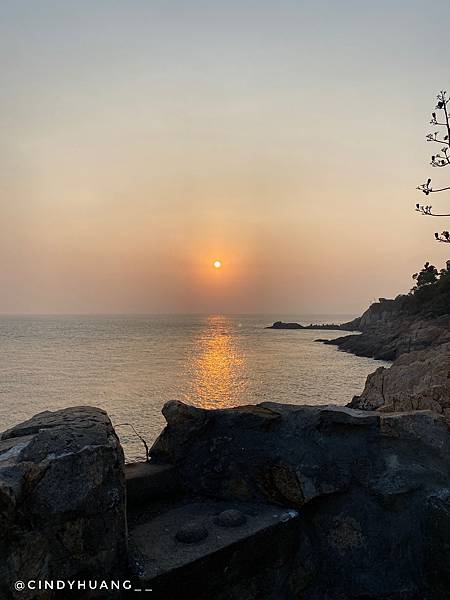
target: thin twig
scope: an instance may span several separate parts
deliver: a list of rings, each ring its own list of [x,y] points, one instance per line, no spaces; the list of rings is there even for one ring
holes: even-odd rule
[[[450,217],[450,213],[448,214],[443,214],[433,213],[427,210],[426,211],[426,207],[415,208],[416,211],[421,212],[421,214],[426,216],[443,217]]]
[[[430,193],[436,192],[440,192],[450,190],[450,186],[447,187],[446,187],[439,189],[432,189],[431,188]]]
[[[134,426],[130,423],[119,423],[115,425],[115,427],[122,426],[127,426],[131,428],[136,436],[140,439],[145,448],[146,462],[150,462],[150,452],[149,447],[146,441],[137,431]]]

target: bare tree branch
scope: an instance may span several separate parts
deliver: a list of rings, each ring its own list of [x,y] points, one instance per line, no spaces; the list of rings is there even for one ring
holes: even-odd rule
[[[449,99],[446,100],[445,96],[447,92],[441,91],[441,98],[439,103],[442,104],[442,108],[444,112],[447,132],[446,140],[450,140],[450,129],[449,116],[447,108],[447,106]]]
[[[422,184],[415,189],[417,189],[421,191],[427,195],[431,193],[440,192],[450,190],[450,186],[438,189],[433,189],[430,187],[431,181],[431,179],[428,180],[429,183],[426,183]]]
[[[416,208],[415,210],[426,216],[446,217],[450,217],[450,213],[446,214],[433,213],[432,211],[432,207],[431,205],[427,206],[416,204]]]
[[[445,128],[445,134],[442,140],[439,136],[439,130],[426,135],[426,141],[444,144],[439,153],[431,156],[431,166],[441,168],[450,165],[450,114],[447,106],[450,101],[446,91],[441,90],[437,97],[436,111],[442,111],[439,119],[436,112],[432,112],[430,124]],[[415,210],[425,216],[442,217],[450,217],[450,213],[439,213],[433,212],[431,205],[422,205],[417,202]],[[416,188],[426,195],[433,193],[446,191],[450,190],[450,186],[433,189],[431,183],[431,178],[429,178],[426,183],[421,184]],[[441,233],[435,233],[435,239],[440,242],[450,243],[450,238],[448,230]]]
[[[437,142],[435,143],[450,145],[450,142],[445,139],[447,138],[441,139],[437,138],[438,132],[434,132],[434,134],[431,133],[426,135],[426,140],[430,142]]]

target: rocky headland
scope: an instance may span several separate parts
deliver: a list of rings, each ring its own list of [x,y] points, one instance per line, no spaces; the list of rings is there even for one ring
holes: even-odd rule
[[[426,317],[421,315],[413,315],[402,312],[395,300],[381,300],[380,302],[372,304],[362,316],[348,323],[341,325],[341,330],[362,332],[358,335],[349,335],[330,340],[319,340],[325,343],[338,346],[341,350],[353,353],[359,356],[365,356],[381,360],[393,361],[403,354],[416,350],[421,350],[440,345],[450,341],[450,314]]]
[[[342,326],[350,330],[358,330],[361,335],[349,335],[324,342],[338,346],[342,351],[394,362],[389,368],[381,367],[368,376],[364,390],[360,396],[355,396],[348,406],[364,410],[397,411],[431,409],[450,418],[450,268],[442,271],[440,279],[434,283],[415,290],[410,294],[391,300],[380,299],[378,303],[373,303],[362,316]]]

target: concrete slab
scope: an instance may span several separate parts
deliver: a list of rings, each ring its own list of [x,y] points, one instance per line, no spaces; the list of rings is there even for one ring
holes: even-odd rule
[[[153,588],[152,598],[196,598],[246,577],[253,577],[267,569],[273,569],[277,562],[295,540],[299,515],[297,511],[277,506],[228,503],[216,503],[198,502],[175,507],[145,523],[131,527],[129,535],[132,568],[143,588]],[[236,510],[244,517],[238,518]]]

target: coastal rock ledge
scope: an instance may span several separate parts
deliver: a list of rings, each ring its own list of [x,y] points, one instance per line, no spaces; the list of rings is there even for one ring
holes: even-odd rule
[[[168,424],[151,451],[154,461],[176,465],[186,496],[231,503],[239,502],[282,506],[299,514],[290,524],[290,530],[295,532],[287,554],[279,559],[274,546],[272,576],[264,558],[259,559],[265,566],[264,574],[254,565],[245,583],[233,580],[233,568],[220,571],[220,580],[209,575],[209,584],[217,587],[193,598],[224,600],[256,600],[278,598],[285,600],[442,600],[450,596],[450,432],[446,419],[430,410],[396,414],[360,411],[338,406],[296,406],[271,403],[221,410],[206,410],[171,401],[163,409]]]
[[[122,450],[106,413],[95,408],[81,407],[40,414],[0,435],[0,599],[52,600],[58,593],[14,591],[14,580],[129,578],[138,589],[152,589],[153,600],[442,600],[450,597],[450,428],[444,416],[428,410],[397,413],[358,410],[335,406],[299,406],[270,403],[209,411],[173,401],[162,409],[168,423],[151,450],[151,461],[132,473],[134,495],[126,493]],[[102,597],[98,591],[60,596],[88,599]],[[175,485],[167,486],[169,474]]]

